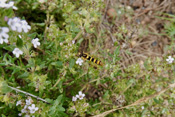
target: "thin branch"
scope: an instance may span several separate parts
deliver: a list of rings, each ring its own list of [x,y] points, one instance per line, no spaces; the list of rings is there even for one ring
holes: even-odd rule
[[[20,92],[24,94],[28,95],[37,99],[38,100],[40,100],[48,104],[52,104],[43,99],[39,97],[29,93],[16,88],[9,86],[7,86],[13,90],[18,91],[16,92]]]

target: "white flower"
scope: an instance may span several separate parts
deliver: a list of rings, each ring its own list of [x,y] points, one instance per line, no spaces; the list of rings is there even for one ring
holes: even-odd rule
[[[21,105],[21,104],[22,103],[20,99],[18,102],[17,100],[16,106]]]
[[[125,7],[129,10],[132,8],[129,6]]]
[[[22,113],[19,113],[18,116],[22,116]]]
[[[29,98],[30,99],[26,99],[26,105],[30,105],[32,100]]]
[[[14,2],[12,1],[11,1],[8,3],[5,2],[8,0],[0,0],[0,8],[8,8],[12,7],[13,9],[17,10],[17,7],[14,6]]]
[[[73,96],[72,99],[72,101],[76,101],[77,99],[77,97]]]
[[[119,9],[118,14],[121,14],[121,11]]]
[[[6,39],[2,40],[6,43],[8,43],[8,39]]]
[[[23,53],[19,48],[15,48],[12,53],[18,58],[19,56],[23,54]]]
[[[26,113],[29,112],[25,109],[22,109],[21,112],[22,113]]]
[[[170,64],[174,61],[174,60],[175,59],[170,56],[167,56],[169,57],[165,60]]]
[[[79,90],[79,95],[77,95],[75,96],[81,100],[84,98],[85,94],[84,94],[80,91]]]
[[[40,43],[38,38],[36,38],[32,40],[32,44],[33,44],[36,49],[38,45],[39,47],[40,45]]]
[[[77,59],[76,64],[79,64],[81,66],[83,62],[84,61],[80,58],[78,58],[78,61]]]
[[[25,104],[24,109],[27,109],[28,107],[28,105],[26,105]]]
[[[21,20],[21,25],[24,32],[27,33],[31,28],[31,26],[27,24],[29,23],[26,22],[26,20]]]
[[[11,17],[8,21],[8,25],[10,26],[13,31],[22,32],[22,31],[27,32],[31,29],[31,26],[27,24],[29,23],[26,22],[26,20],[21,20],[20,18],[16,17],[12,18]]]
[[[25,115],[25,117],[30,117],[30,115]]]
[[[39,0],[40,3],[44,3],[46,1],[44,0]]]
[[[6,27],[0,27],[0,44],[3,44],[3,42],[8,43],[8,41],[9,35],[7,34],[9,31],[10,30]]]
[[[8,21],[8,25],[10,26],[13,31],[15,31],[22,32],[22,28],[20,23],[20,19],[17,17],[13,17],[15,18],[10,18]]]
[[[35,104],[33,104],[27,108],[29,109],[31,114],[36,112],[34,111],[37,111],[38,109],[38,107],[35,107]]]
[[[61,42],[60,45],[61,46],[64,44]]]
[[[75,40],[72,40],[72,44],[75,44]]]
[[[144,106],[141,107],[143,111],[144,107]]]

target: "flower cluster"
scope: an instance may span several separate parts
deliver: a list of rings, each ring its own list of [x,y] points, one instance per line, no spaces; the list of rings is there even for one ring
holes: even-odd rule
[[[12,8],[16,10],[17,10],[17,7],[14,6],[14,2],[12,1],[11,0],[8,4],[7,2],[6,4],[7,0],[0,0],[0,8]]]
[[[12,18],[11,17],[8,21],[8,25],[10,26],[13,31],[22,32],[23,30],[26,34],[31,28],[31,26],[27,24],[29,23],[26,22],[26,20],[21,20],[20,18],[16,17]]]
[[[170,56],[167,56],[169,57],[165,60],[170,64],[174,61],[174,60],[175,59]]]
[[[8,41],[9,35],[7,34],[9,31],[10,30],[6,27],[0,27],[0,44],[3,44],[3,42],[8,43]]]
[[[26,114],[25,117],[30,117],[30,115],[35,113],[39,108],[34,106],[36,105],[34,104],[32,104],[32,99],[30,98],[28,99],[25,100],[25,104],[24,108],[20,111],[22,112],[17,115],[22,116],[22,114]],[[17,100],[16,106],[21,105],[22,105],[22,101],[20,99],[18,102]],[[34,117],[33,115],[32,117]]]
[[[75,96],[72,97],[72,101],[76,101],[78,99],[82,100],[85,96],[85,94],[84,94],[80,91],[79,90],[79,94]]]

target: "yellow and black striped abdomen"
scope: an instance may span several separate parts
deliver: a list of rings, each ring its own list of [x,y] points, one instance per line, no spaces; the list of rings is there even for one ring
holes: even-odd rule
[[[103,65],[102,62],[90,56],[86,53],[82,53],[84,52],[80,53],[79,52],[79,56],[84,58],[85,59],[95,63],[102,66]]]

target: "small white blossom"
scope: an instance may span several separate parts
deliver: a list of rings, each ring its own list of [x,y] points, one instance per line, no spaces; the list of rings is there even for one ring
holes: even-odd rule
[[[36,111],[40,108],[36,107],[35,108],[35,104],[33,104],[27,108],[29,109],[31,114],[34,113],[36,112],[34,111]]]
[[[175,59],[170,56],[167,56],[169,57],[165,60],[170,64],[174,61],[174,60]]]
[[[24,109],[27,109],[28,107],[28,105],[26,105],[25,104]]]
[[[8,43],[8,39],[4,39],[4,42],[7,43]]]
[[[61,42],[60,45],[61,46],[64,44]]]
[[[44,3],[46,1],[44,0],[39,0],[40,3]]]
[[[38,45],[39,47],[40,45],[40,43],[38,38],[36,38],[32,40],[32,44],[33,44],[36,49]]]
[[[27,33],[31,28],[31,26],[27,24],[29,23],[26,22],[26,20],[21,20],[21,25],[24,32]]]
[[[15,18],[11,18],[8,20],[8,24],[13,31],[22,32],[21,24],[20,23],[20,19],[17,17],[13,17]]]
[[[125,7],[129,10],[132,8],[129,6]]]
[[[30,105],[32,100],[29,98],[30,99],[26,99],[26,105]]]
[[[15,48],[12,53],[18,58],[19,56],[23,54],[23,53],[19,48]]]
[[[20,99],[18,102],[17,100],[16,106],[21,105],[21,104],[22,103]]]
[[[75,40],[72,40],[72,44],[75,44]]]
[[[30,115],[25,115],[25,117],[30,117]]]
[[[81,66],[83,62],[84,61],[80,58],[78,58],[76,62],[76,64],[79,64]]]
[[[8,43],[8,41],[9,35],[7,34],[9,31],[10,30],[6,27],[0,27],[0,44],[3,44],[3,42]]]
[[[28,23],[27,24],[26,20],[21,20],[20,18],[16,17],[12,18],[11,17],[8,21],[8,25],[10,26],[13,31],[21,32],[24,31],[25,33],[29,31],[31,28],[30,24],[29,26]]]
[[[75,96],[81,100],[84,98],[85,94],[84,94],[80,91],[79,90],[79,95],[77,95]]]
[[[29,112],[25,109],[22,109],[21,112],[22,113],[26,113]]]
[[[22,116],[22,113],[19,113],[18,116]]]
[[[143,111],[144,107],[144,106],[141,107]]]
[[[72,101],[76,101],[77,99],[77,97],[73,96],[72,99]]]
[[[15,2],[11,1],[8,3],[5,2],[8,0],[0,0],[0,8],[11,8],[11,7],[15,10],[17,10],[17,7],[14,6],[14,3]]]
[[[121,11],[119,9],[118,14],[121,14]]]

